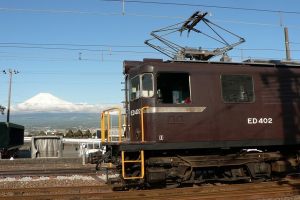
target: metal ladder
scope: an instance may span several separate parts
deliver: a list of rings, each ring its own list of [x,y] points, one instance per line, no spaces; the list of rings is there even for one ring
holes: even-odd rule
[[[125,160],[125,151],[122,151],[122,173],[123,179],[127,180],[129,179],[133,180],[134,179],[140,179],[144,178],[145,171],[144,164],[144,150],[142,150],[138,153],[140,153],[139,158],[136,160]],[[138,176],[128,176],[126,173],[125,165],[127,164],[139,164],[140,166],[140,175]]]
[[[144,155],[144,150],[140,150],[139,153],[139,158],[136,160],[125,160],[125,151],[122,151],[122,173],[123,179],[128,180],[128,179],[132,180],[137,179],[143,179],[145,174],[145,170]],[[133,164],[139,164],[140,166],[140,171],[139,176],[129,176],[126,174],[125,165],[130,163]],[[140,113],[141,119],[140,117],[141,125],[141,143],[144,143],[144,110],[145,110],[150,107],[147,106],[142,108],[141,109]]]

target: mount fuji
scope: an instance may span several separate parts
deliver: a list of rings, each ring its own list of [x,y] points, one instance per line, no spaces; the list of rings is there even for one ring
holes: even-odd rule
[[[103,108],[103,106],[96,105],[82,104],[75,104],[61,99],[49,93],[40,93],[22,103],[18,104],[17,105],[12,107],[12,111],[15,113],[34,113],[38,112],[63,113],[77,112],[86,113],[99,113]]]
[[[115,105],[99,105],[79,104],[66,101],[59,98],[49,93],[40,93],[22,103],[15,105],[11,107],[11,122],[24,125],[25,129],[29,130],[35,127],[47,127],[60,128],[64,129],[74,127],[84,127],[88,128],[95,127],[99,127],[100,113],[104,108],[108,107],[117,106]],[[4,121],[7,117],[4,115],[0,115],[0,121]]]

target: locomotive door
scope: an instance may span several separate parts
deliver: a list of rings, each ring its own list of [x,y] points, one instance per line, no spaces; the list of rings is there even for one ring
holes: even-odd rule
[[[129,116],[130,130],[130,140],[133,141],[141,141],[142,137],[141,116],[141,109],[146,106],[151,106],[150,103],[153,98],[154,94],[153,77],[152,73],[142,73],[144,74],[137,75],[130,79],[129,90],[129,112],[130,118]]]

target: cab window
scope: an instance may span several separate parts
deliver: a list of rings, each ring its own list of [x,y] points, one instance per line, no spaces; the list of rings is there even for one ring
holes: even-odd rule
[[[159,103],[172,104],[178,104],[191,103],[190,88],[190,77],[188,73],[159,73],[157,77],[157,95],[158,101]]]
[[[145,73],[147,74],[143,74],[141,80],[142,78],[142,97],[152,97],[154,93],[153,90],[153,75],[149,73]]]
[[[150,73],[144,73],[146,74],[138,75],[131,79],[130,84],[130,100],[134,100],[139,98],[141,97],[145,97],[145,98],[149,97],[153,97],[154,92],[153,89],[153,75]]]
[[[137,76],[133,78],[132,78],[130,82],[130,100],[134,100],[138,98],[139,98],[140,90],[140,78],[141,77]]]

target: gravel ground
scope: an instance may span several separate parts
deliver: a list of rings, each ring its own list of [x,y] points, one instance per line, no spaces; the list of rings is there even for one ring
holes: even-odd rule
[[[53,187],[70,186],[97,185],[101,185],[105,184],[105,179],[104,175],[98,176],[97,177],[103,181],[96,180],[95,177],[89,176],[74,175],[72,176],[68,176],[46,177],[34,177],[36,178],[29,177],[15,178],[11,178],[9,177],[0,179],[0,188],[34,188],[47,187],[51,186]]]
[[[0,178],[0,188],[37,188],[48,187],[77,186],[85,186],[104,185],[106,181],[106,175],[102,172],[98,172],[93,175],[86,175],[52,176],[30,177],[8,177]],[[50,169],[76,169],[74,168],[82,169],[84,168],[94,170],[96,164],[88,164],[82,165],[82,160],[77,158],[69,158],[53,159],[26,159],[4,160],[0,160],[0,175],[2,171],[18,171],[26,169],[35,170],[41,169],[45,170]],[[113,177],[117,175],[109,175]]]

